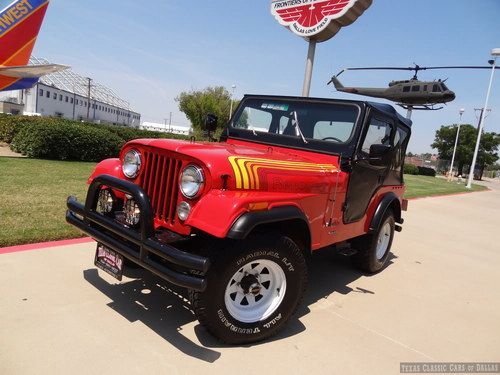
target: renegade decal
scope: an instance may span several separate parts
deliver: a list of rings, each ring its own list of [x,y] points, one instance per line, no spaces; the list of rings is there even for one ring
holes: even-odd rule
[[[236,188],[241,189],[245,189],[260,190],[260,182],[259,169],[280,170],[311,172],[316,172],[333,173],[338,171],[337,167],[332,164],[321,164],[301,162],[283,161],[266,159],[252,158],[244,158],[233,156],[228,158],[235,174],[236,184]]]

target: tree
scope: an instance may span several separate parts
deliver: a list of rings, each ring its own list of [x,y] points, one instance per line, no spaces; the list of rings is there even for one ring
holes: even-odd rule
[[[472,161],[477,135],[477,129],[473,126],[469,124],[465,124],[460,127],[460,132],[455,160],[458,165],[458,174],[462,176],[464,165],[470,165]],[[485,167],[492,164],[499,159],[498,152],[498,147],[500,144],[500,135],[493,132],[485,132],[482,136],[479,151],[477,164],[480,168],[480,178]],[[453,152],[457,129],[456,125],[443,126],[436,131],[435,139],[431,147],[438,150],[439,156],[442,159],[451,161]]]
[[[208,87],[203,90],[199,91],[192,90],[188,92],[183,92],[175,99],[179,104],[179,110],[182,111],[191,122],[195,131],[200,132],[204,123],[207,113],[215,114],[218,118],[218,126],[220,130],[225,126],[229,119],[230,104],[231,96],[229,92],[224,87],[218,86]]]

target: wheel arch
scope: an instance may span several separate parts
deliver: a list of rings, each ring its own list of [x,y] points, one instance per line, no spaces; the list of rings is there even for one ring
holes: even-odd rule
[[[303,212],[298,207],[292,206],[280,206],[267,211],[260,211],[246,212],[236,219],[227,234],[227,238],[239,240],[244,239],[253,233],[264,231],[278,231],[292,238],[303,250],[306,256],[311,253],[311,234],[307,218]]]
[[[372,219],[370,223],[369,229],[369,233],[375,232],[378,228],[384,216],[388,209],[390,209],[393,211],[395,222],[398,224],[402,224],[403,220],[401,216],[401,203],[399,198],[394,192],[389,192],[383,196],[376,209]]]

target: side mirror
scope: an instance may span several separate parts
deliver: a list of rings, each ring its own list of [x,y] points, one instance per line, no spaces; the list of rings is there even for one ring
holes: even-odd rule
[[[203,130],[210,132],[214,132],[217,128],[218,122],[218,118],[216,115],[212,114],[207,114],[207,115],[204,122],[204,126]]]
[[[370,146],[369,157],[369,161],[371,165],[378,166],[387,166],[390,162],[390,156],[391,146],[382,144],[374,144]]]

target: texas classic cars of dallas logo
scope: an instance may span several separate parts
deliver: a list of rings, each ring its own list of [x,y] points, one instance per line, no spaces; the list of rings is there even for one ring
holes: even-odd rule
[[[271,5],[271,12],[281,25],[287,27],[296,34],[303,37],[310,38],[319,34],[328,27],[332,20],[338,19],[344,17],[345,21],[341,22],[341,27],[351,23],[371,4],[371,0],[274,0]],[[326,39],[334,35],[328,35]]]

